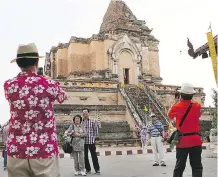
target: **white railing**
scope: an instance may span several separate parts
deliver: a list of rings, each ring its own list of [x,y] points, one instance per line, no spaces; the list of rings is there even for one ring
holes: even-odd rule
[[[157,109],[159,113],[160,113],[167,123],[170,123],[170,121],[168,117],[167,117],[165,113],[165,109],[163,105],[161,104],[159,100],[157,100],[156,95],[152,89],[151,89],[147,86],[145,86],[144,92],[145,92],[151,101]]]
[[[137,112],[137,111],[134,106],[132,102],[126,93],[124,89],[125,88],[121,88],[121,86],[119,89],[121,94],[126,101],[127,105],[131,112],[134,118],[136,123],[139,125],[143,124],[142,123],[142,121],[140,117]]]

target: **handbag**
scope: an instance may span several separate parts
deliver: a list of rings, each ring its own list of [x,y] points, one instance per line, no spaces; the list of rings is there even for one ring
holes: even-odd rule
[[[72,143],[72,139],[71,137],[71,142],[68,142],[66,139],[64,142],[62,148],[65,154],[66,153],[71,154],[73,151]]]
[[[62,147],[62,148],[65,154],[66,153],[71,154],[73,151],[72,140],[73,142],[73,136],[71,136],[71,141],[70,142],[66,139],[63,144]],[[71,127],[72,125],[72,130],[74,130],[74,126],[72,123]]]
[[[169,144],[173,144],[175,145],[179,144],[180,141],[183,134],[178,130],[175,130],[170,137],[168,141]],[[180,129],[183,124],[192,106],[192,103],[190,103],[190,104],[180,123],[179,126]]]

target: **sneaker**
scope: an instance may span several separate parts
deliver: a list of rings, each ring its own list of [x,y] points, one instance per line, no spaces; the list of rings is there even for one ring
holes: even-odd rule
[[[160,165],[165,167],[166,165],[164,161],[163,160],[160,164],[162,164]]]
[[[95,174],[100,175],[100,171],[96,171]]]
[[[76,176],[80,175],[80,172],[78,171],[76,171],[74,175]]]
[[[81,174],[82,176],[86,176],[86,172],[82,171],[81,170]]]
[[[159,164],[160,163],[156,162],[152,165],[155,166],[159,166]]]
[[[86,174],[91,174],[91,171],[86,171]]]

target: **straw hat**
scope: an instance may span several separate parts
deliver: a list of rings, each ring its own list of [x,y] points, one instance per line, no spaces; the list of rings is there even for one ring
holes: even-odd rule
[[[194,89],[194,88],[191,84],[187,83],[183,83],[181,88],[182,89],[178,90],[178,92],[186,94],[195,94],[196,92]]]
[[[153,113],[151,113],[150,117],[153,118],[151,117],[155,117],[157,116]]]
[[[29,43],[31,44],[23,45],[19,45],[17,51],[17,57],[10,62],[12,63],[16,62],[17,59],[22,58],[44,58],[43,56],[39,56],[38,51],[38,50],[35,43]]]

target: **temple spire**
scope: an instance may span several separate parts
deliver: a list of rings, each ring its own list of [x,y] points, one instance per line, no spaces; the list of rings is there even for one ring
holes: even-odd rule
[[[105,32],[107,32],[115,30],[119,28],[126,27],[127,27],[129,22],[132,20],[137,20],[135,16],[123,0],[111,0],[106,13],[105,14],[100,30],[100,33]]]

